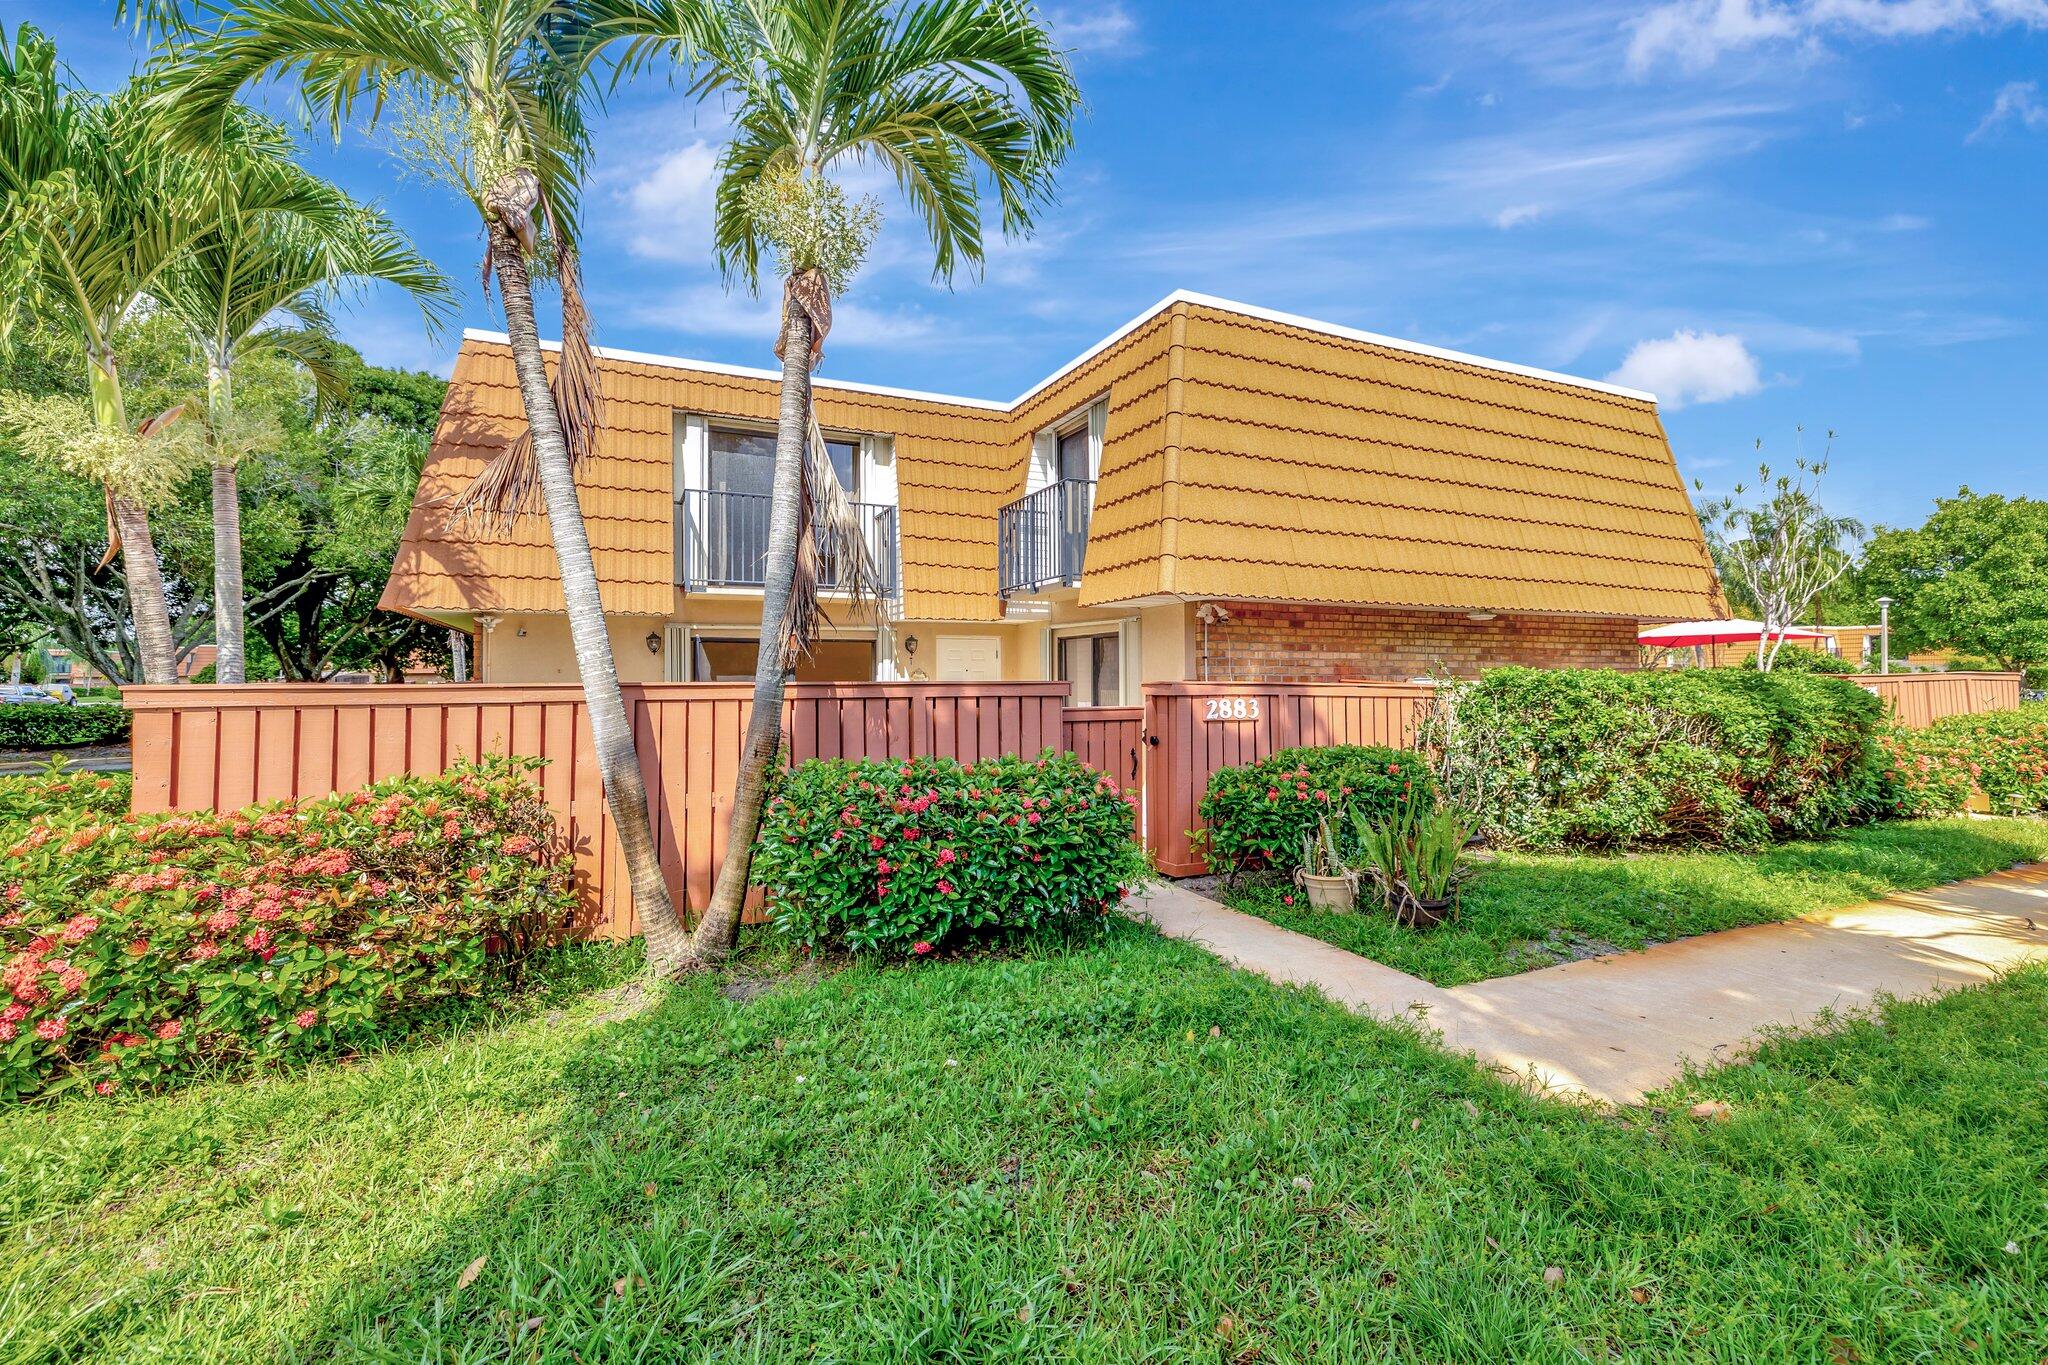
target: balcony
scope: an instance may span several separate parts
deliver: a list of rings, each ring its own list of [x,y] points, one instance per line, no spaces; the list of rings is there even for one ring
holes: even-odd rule
[[[1095,482],[1069,479],[1052,483],[1001,508],[999,524],[999,591],[1004,595],[1033,593],[1049,586],[1070,586],[1079,583],[1085,557]]]
[[[765,494],[693,489],[682,492],[677,504],[675,557],[681,586],[691,591],[714,587],[760,588],[764,581],[764,564],[769,532],[771,497]],[[867,547],[879,570],[886,598],[898,596],[897,508],[888,504],[853,503]],[[837,571],[830,556],[821,556],[820,587],[829,590],[837,586]]]

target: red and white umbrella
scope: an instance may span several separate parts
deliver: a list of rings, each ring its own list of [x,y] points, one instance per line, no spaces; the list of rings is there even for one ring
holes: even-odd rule
[[[1639,644],[1655,648],[1671,648],[1730,643],[1756,642],[1765,638],[1820,640],[1828,638],[1824,632],[1798,627],[1787,627],[1780,631],[1770,631],[1761,621],[1736,619],[1682,622],[1665,625],[1641,631],[1638,636]]]

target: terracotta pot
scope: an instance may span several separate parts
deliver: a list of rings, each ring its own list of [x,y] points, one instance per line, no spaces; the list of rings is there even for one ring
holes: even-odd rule
[[[1355,879],[1347,875],[1333,876],[1315,876],[1302,871],[1297,877],[1307,897],[1310,908],[1325,911],[1349,912],[1355,909]]]

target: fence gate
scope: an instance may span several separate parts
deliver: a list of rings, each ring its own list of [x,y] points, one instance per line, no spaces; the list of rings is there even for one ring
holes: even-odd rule
[[[1157,683],[1144,685],[1144,827],[1146,843],[1162,873],[1172,876],[1196,875],[1208,869],[1189,837],[1199,826],[1198,807],[1211,775],[1220,768],[1256,761],[1280,749],[1305,745],[1363,744],[1409,747],[1421,709],[1434,691],[1428,684],[1388,682],[1348,684],[1280,683]]]

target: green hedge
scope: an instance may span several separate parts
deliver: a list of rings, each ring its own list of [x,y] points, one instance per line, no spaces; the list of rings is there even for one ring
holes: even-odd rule
[[[1946,718],[1923,730],[1896,728],[1883,737],[1887,802],[1893,813],[1912,816],[1953,813],[1964,808],[1973,789],[1983,792],[1993,812],[2018,815],[2048,813],[2048,703],[2036,702],[2011,710]]]
[[[1474,812],[1490,841],[1532,848],[1621,848],[1675,844],[1755,846],[1777,838],[1810,836],[1880,813],[1884,800],[1879,738],[1884,726],[1881,700],[1851,682],[1817,673],[1764,674],[1740,669],[1635,672],[1504,668],[1441,690],[1421,730],[1421,742],[1435,754],[1446,798]]]
[[[773,926],[802,944],[925,955],[949,937],[969,931],[1037,927],[1054,922],[1101,915],[1147,874],[1148,866],[1135,838],[1131,799],[1073,755],[1047,752],[1036,760],[1000,756],[965,766],[949,758],[924,757],[905,761],[808,761],[784,776],[768,806],[754,856],[753,879],[767,889]]]
[[[497,758],[428,778],[400,777],[354,793],[227,814],[117,815],[100,808],[108,789],[89,782],[57,811],[8,831],[0,873],[0,1100],[85,1088],[101,1094],[156,1086],[188,1072],[232,1070],[375,1045],[442,1002],[500,989],[528,949],[565,922],[573,907],[570,872],[550,814],[531,783],[532,761]]]
[[[32,703],[0,705],[0,749],[40,749],[124,742],[130,734],[130,713],[121,706]]]
[[[1304,842],[1326,815],[1340,833],[1350,830],[1348,811],[1358,808],[1377,821],[1391,813],[1411,788],[1431,783],[1427,766],[1417,753],[1378,746],[1325,746],[1282,749],[1255,763],[1217,770],[1212,776],[1199,807],[1204,851],[1212,869],[1229,875],[1255,865],[1288,872],[1299,865]]]

